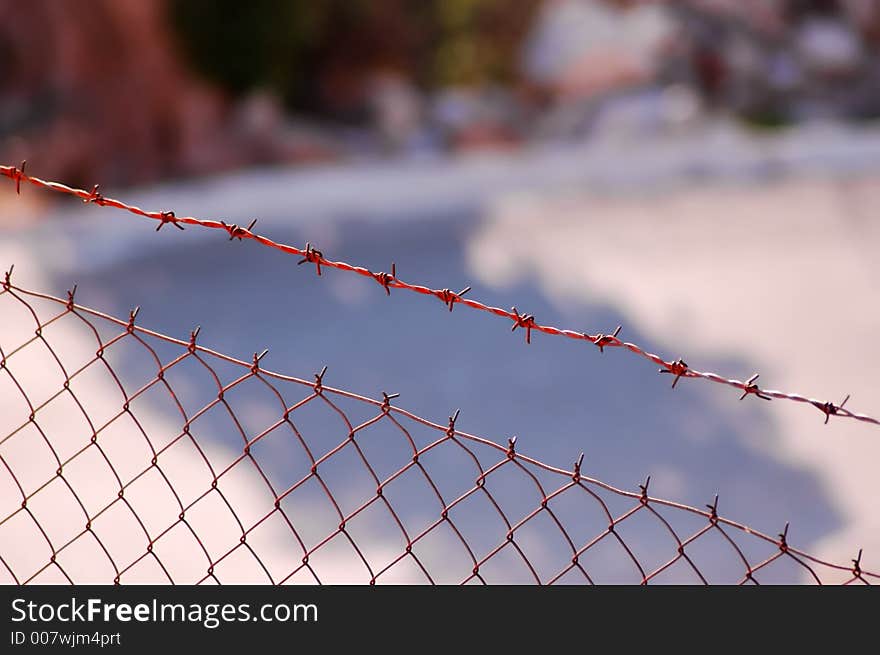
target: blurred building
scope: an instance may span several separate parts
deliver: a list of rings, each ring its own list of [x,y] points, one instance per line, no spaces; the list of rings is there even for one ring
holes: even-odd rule
[[[657,129],[682,117],[682,107],[699,108],[705,113],[729,113],[758,124],[777,125],[812,119],[860,120],[880,116],[880,3],[863,0],[686,0],[674,2],[606,0],[547,0],[524,48],[523,71],[549,109],[541,124],[550,134],[592,134],[610,122],[603,118],[613,114],[628,115],[632,129]],[[670,104],[663,88],[675,89],[675,101]],[[687,99],[690,92],[697,103]]]

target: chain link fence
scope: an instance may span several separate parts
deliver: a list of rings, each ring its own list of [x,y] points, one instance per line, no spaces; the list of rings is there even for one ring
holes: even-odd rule
[[[199,328],[181,340],[138,326],[136,309],[125,321],[76,304],[74,287],[64,300],[18,287],[9,270],[0,287],[0,579],[7,583],[539,583],[874,583],[880,575],[860,569],[860,555],[849,563],[826,562],[792,546],[787,528],[772,537],[719,515],[718,497],[702,509],[650,496],[650,479],[632,490],[622,490],[588,476],[589,460],[582,456],[566,467],[552,466],[525,455],[515,437],[494,440],[462,432],[457,412],[440,424],[398,408],[397,393],[374,399],[329,386],[326,369],[305,380],[267,370],[263,352],[245,362],[199,345]]]

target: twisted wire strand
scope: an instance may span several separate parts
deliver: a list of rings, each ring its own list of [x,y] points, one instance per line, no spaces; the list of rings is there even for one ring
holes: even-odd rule
[[[831,417],[847,418],[874,425],[880,426],[880,419],[845,407],[850,395],[839,404],[829,401],[823,401],[798,393],[762,388],[756,384],[757,373],[747,380],[726,377],[710,371],[702,371],[691,367],[682,359],[666,360],[634,343],[618,338],[620,327],[611,334],[581,332],[538,323],[533,315],[519,312],[515,306],[509,311],[465,296],[471,287],[455,292],[448,288],[436,289],[423,285],[406,282],[396,275],[396,267],[392,264],[392,273],[376,272],[364,267],[329,259],[309,243],[303,248],[277,242],[253,231],[256,219],[246,228],[222,221],[175,215],[174,211],[150,211],[104,196],[96,184],[90,192],[26,174],[24,161],[21,166],[0,166],[0,174],[12,180],[19,194],[23,180],[39,187],[79,198],[84,202],[121,209],[138,216],[158,221],[157,231],[167,223],[183,230],[183,224],[226,231],[230,239],[250,239],[260,244],[302,258],[297,264],[313,264],[319,277],[323,268],[331,268],[373,279],[381,285],[389,297],[391,289],[400,289],[438,298],[452,311],[456,304],[500,317],[512,322],[511,330],[523,329],[526,342],[530,344],[532,331],[588,342],[596,346],[602,351],[606,348],[622,348],[657,365],[660,372],[673,375],[672,388],[676,387],[681,378],[702,379],[733,388],[741,392],[740,401],[751,394],[765,400],[777,399],[806,404],[818,409],[824,416],[826,425]]]

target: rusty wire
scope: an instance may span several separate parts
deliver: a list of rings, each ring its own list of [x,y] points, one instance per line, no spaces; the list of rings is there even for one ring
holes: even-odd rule
[[[228,222],[178,216],[172,211],[150,211],[104,196],[96,185],[89,191],[70,187],[61,183],[43,180],[25,173],[25,161],[19,166],[0,166],[0,173],[13,181],[19,194],[22,180],[37,186],[80,198],[84,202],[125,210],[139,216],[159,221],[157,231],[168,223],[182,230],[184,224],[223,230],[229,235],[229,239],[251,239],[263,245],[300,257],[298,264],[314,264],[318,276],[322,275],[322,267],[345,271],[374,279],[390,297],[390,289],[402,289],[438,298],[451,312],[456,303],[512,321],[511,330],[523,329],[526,343],[531,343],[532,331],[584,341],[598,347],[601,352],[606,348],[623,348],[659,366],[659,372],[673,375],[672,389],[676,387],[681,378],[702,379],[729,386],[741,392],[740,401],[751,394],[763,400],[780,399],[811,405],[822,413],[827,424],[830,417],[844,417],[880,426],[880,419],[845,408],[849,395],[839,404],[829,401],[823,401],[800,394],[762,388],[756,384],[757,372],[745,381],[691,368],[682,358],[667,361],[635,344],[618,338],[621,326],[609,334],[599,333],[593,334],[539,324],[534,315],[519,312],[515,306],[509,311],[464,296],[472,289],[468,287],[456,292],[448,288],[436,289],[403,281],[396,275],[396,266],[392,263],[391,272],[374,272],[366,268],[328,259],[309,242],[304,249],[277,242],[252,231],[258,219],[253,219],[247,228]]]
[[[184,341],[136,325],[137,308],[125,321],[75,303],[75,287],[65,300],[14,285],[10,270],[0,285],[0,318],[18,311],[33,322],[20,343],[0,343],[0,377],[12,383],[26,406],[18,417],[4,416],[18,426],[0,437],[0,464],[16,486],[21,501],[6,498],[0,517],[0,566],[16,584],[38,582],[49,571],[74,584],[79,573],[72,573],[69,552],[88,548],[112,568],[114,584],[124,584],[142,562],[153,564],[154,582],[221,583],[236,556],[255,560],[260,577],[249,582],[323,582],[316,561],[334,540],[342,542],[358,566],[360,582],[379,583],[407,564],[423,582],[434,583],[450,576],[462,583],[494,582],[487,572],[503,561],[502,578],[514,566],[534,583],[594,583],[610,560],[588,563],[595,550],[609,546],[640,583],[664,582],[664,574],[678,567],[699,583],[712,583],[714,572],[696,562],[695,549],[712,537],[735,562],[739,584],[759,584],[769,569],[785,564],[811,582],[876,583],[880,575],[861,569],[861,550],[849,566],[825,561],[789,544],[788,525],[774,538],[718,514],[718,496],[704,510],[649,495],[650,477],[631,492],[584,475],[584,454],[568,469],[549,465],[519,452],[516,436],[504,445],[460,430],[456,410],[445,425],[426,420],[392,404],[398,393],[374,399],[325,385],[326,368],[307,381],[263,368],[264,351],[246,362],[198,345],[199,327]],[[167,471],[169,450],[181,442],[193,447],[211,472],[189,502],[175,486]],[[213,467],[205,453],[208,442],[198,437],[197,421],[214,407],[224,412],[226,429],[242,441],[226,467]],[[52,485],[63,485],[81,511],[81,530],[61,541],[54,539],[53,518],[40,510],[40,496]],[[248,433],[229,402],[249,380],[278,408],[275,420],[264,429]],[[207,405],[187,413],[170,379],[185,361],[206,372],[216,389]],[[134,504],[132,486],[145,476],[157,474],[174,497],[173,511],[148,524]],[[88,511],[71,470],[88,454],[109,466],[115,482],[102,488],[97,510]],[[41,382],[52,395],[39,404],[31,401],[35,389],[22,382],[22,353],[45,347],[61,374],[57,388],[50,383],[49,370],[41,371]],[[229,493],[228,479],[234,471],[253,466],[262,481],[264,504],[250,521]],[[308,537],[303,523],[291,516],[297,492],[310,483],[319,487],[330,528]],[[176,408],[173,434],[150,434],[137,417],[138,400],[153,389]],[[98,347],[77,370],[66,369],[61,345],[53,343],[53,326],[66,320]],[[258,447],[269,439],[281,439],[295,447],[305,461],[304,476],[283,469],[280,481],[268,472]],[[205,561],[200,573],[185,580],[170,569],[164,547],[174,529],[191,534],[195,542],[188,557]],[[237,527],[224,546],[211,552],[191,516],[211,499],[218,503],[209,520],[232,516]],[[71,444],[72,430],[52,431],[43,416],[58,398],[71,398],[92,432]],[[10,561],[17,541],[12,523],[19,519],[34,527],[48,556],[24,570]],[[352,467],[369,476],[371,490],[346,504],[330,470],[344,452],[353,458]],[[100,400],[112,412],[103,424],[92,420],[81,397],[80,379],[97,373],[120,393]],[[122,418],[138,428],[125,438],[127,451],[144,442],[148,450],[128,474],[108,447],[107,429]],[[255,543],[255,531],[268,521],[281,521],[292,537],[280,570]],[[397,547],[381,556],[371,552],[358,537],[360,515],[378,509],[390,522],[383,539]],[[27,483],[7,450],[16,439],[31,439],[25,446],[29,453],[45,452],[53,473]],[[95,523],[113,509],[129,513],[138,525],[124,534],[135,555],[122,555]],[[464,563],[445,572],[427,559],[424,543],[442,529],[464,554]],[[391,493],[404,476],[412,476],[431,500],[417,519],[403,513]],[[310,441],[297,427],[307,406],[345,422],[338,434],[322,427],[320,439]],[[467,486],[450,492],[451,469],[435,467],[433,456],[444,449],[459,455],[469,471]],[[529,487],[533,499],[514,513],[494,481],[507,474]],[[554,536],[563,545],[556,557],[530,557],[524,533],[538,525],[542,536]],[[112,354],[124,346],[144,354],[154,371],[138,367],[134,382],[112,364]],[[646,521],[665,536],[651,541],[653,566],[626,534],[633,521]],[[381,444],[394,463],[383,475],[368,450],[374,425],[383,425],[395,437]],[[463,506],[479,497],[483,510],[476,517],[488,545],[479,546],[464,528]],[[342,404],[369,411],[364,421],[351,421]],[[231,366],[233,380],[224,384],[217,368]],[[694,528],[675,528],[681,518],[697,521]],[[416,429],[429,433],[423,446],[416,443]],[[755,545],[769,549],[759,557],[747,555]],[[569,518],[562,509],[565,502],[577,505]],[[341,477],[348,479],[357,471],[344,469]],[[587,521],[589,507],[600,518]],[[73,454],[58,455],[62,444]],[[171,349],[163,360],[159,348]]]

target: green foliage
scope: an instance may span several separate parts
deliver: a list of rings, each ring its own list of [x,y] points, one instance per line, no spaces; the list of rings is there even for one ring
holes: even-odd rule
[[[257,88],[267,88],[280,95],[290,107],[332,114],[350,109],[367,74],[378,70],[395,70],[427,89],[450,84],[474,84],[511,81],[515,76],[520,44],[540,0],[293,0],[286,2],[271,0],[169,0],[170,17],[182,50],[197,71],[235,96]]]
[[[279,2],[272,0],[170,0],[170,15],[182,49],[195,68],[210,80],[237,94],[262,86],[278,89],[284,89],[296,84],[296,73],[304,63],[304,55],[318,35],[318,28],[324,10],[320,3],[302,2]]]

